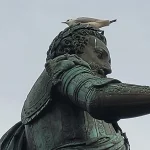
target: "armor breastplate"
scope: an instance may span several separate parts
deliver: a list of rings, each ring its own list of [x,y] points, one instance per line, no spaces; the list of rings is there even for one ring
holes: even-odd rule
[[[34,150],[33,145],[36,145],[36,150],[42,149],[47,150],[49,150],[58,147],[65,146],[79,145],[86,144],[91,142],[96,141],[99,139],[106,138],[110,135],[112,135],[116,134],[116,133],[112,125],[100,120],[97,120],[92,117],[86,112],[68,102],[65,103],[63,99],[59,101],[55,100],[55,102],[51,108],[51,110],[48,109],[48,106],[45,110],[43,116],[38,119],[37,119],[31,124],[26,125],[26,132],[27,138],[30,144],[29,148]],[[32,142],[34,141],[35,143]]]

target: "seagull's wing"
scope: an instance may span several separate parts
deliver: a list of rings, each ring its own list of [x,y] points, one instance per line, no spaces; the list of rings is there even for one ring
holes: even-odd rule
[[[78,17],[80,18],[76,18],[75,21],[78,23],[82,23],[93,22],[102,21],[99,19],[92,18],[86,17]]]

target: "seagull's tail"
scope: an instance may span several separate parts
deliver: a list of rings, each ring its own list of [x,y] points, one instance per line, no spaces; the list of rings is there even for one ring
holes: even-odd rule
[[[117,19],[113,19],[115,20],[111,20],[110,23],[110,24],[117,21]]]

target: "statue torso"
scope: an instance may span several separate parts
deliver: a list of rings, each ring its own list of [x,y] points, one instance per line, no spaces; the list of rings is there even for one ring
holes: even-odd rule
[[[123,147],[124,143],[123,138],[120,134],[121,133],[116,133],[112,125],[100,120],[95,119],[92,117],[86,112],[80,108],[79,108],[70,102],[64,97],[63,97],[56,93],[53,93],[53,95],[58,95],[53,98],[53,102],[48,104],[47,105],[37,118],[28,123],[25,127],[26,129],[26,134],[29,145],[29,148],[33,150],[47,150],[54,149],[58,147],[86,146],[90,150],[91,145],[97,147],[95,146],[101,147],[102,150],[107,148],[112,147],[117,149],[117,147]],[[38,79],[37,81],[32,89],[33,93],[35,94],[34,90],[36,90],[38,85],[39,86],[41,87],[45,85],[38,84]],[[40,79],[40,83],[45,83],[45,81],[41,81],[41,77]],[[43,78],[43,80],[47,80],[47,78]],[[46,89],[47,93],[50,90]],[[48,85],[47,88],[49,87]]]

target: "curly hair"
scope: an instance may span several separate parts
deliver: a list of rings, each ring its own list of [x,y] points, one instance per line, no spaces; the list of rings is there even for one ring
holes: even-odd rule
[[[67,28],[60,32],[54,39],[49,47],[48,51],[47,52],[47,56],[46,61],[49,61],[47,60],[52,59],[60,55],[67,54],[65,53],[72,54],[79,54],[83,53],[84,46],[85,47],[88,43],[88,35],[91,35],[96,37],[102,41],[106,44],[107,44],[106,37],[105,39],[104,32],[101,30],[100,30],[88,25],[89,26],[85,25],[79,24]]]

